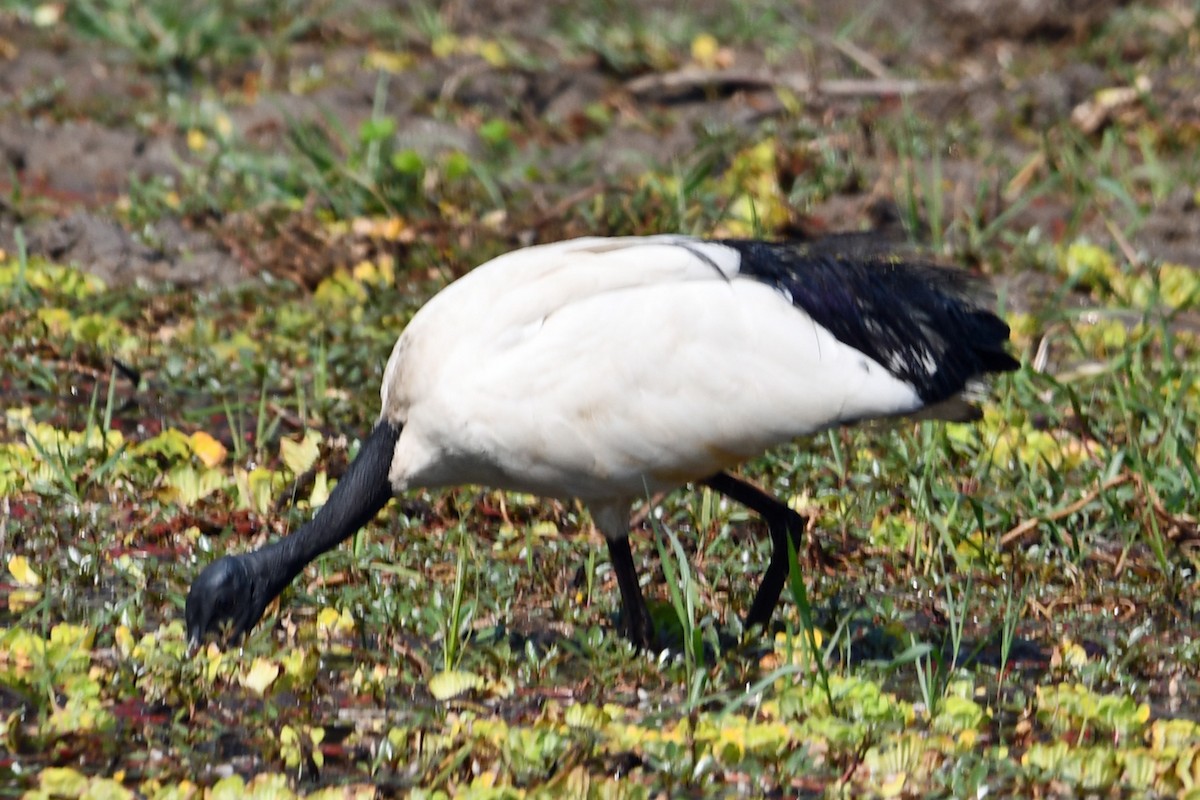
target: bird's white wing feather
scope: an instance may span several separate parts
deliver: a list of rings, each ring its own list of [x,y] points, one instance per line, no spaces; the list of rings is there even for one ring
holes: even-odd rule
[[[441,382],[443,365],[455,361],[472,364],[482,360],[490,347],[521,337],[532,327],[540,327],[543,319],[580,301],[622,289],[699,280],[711,280],[736,274],[738,259],[736,252],[679,236],[583,238],[526,248],[502,255],[482,265],[437,293],[414,317],[397,342],[387,366],[380,392],[385,416],[401,421],[411,399],[425,395]],[[698,256],[701,248],[711,248],[714,254]]]

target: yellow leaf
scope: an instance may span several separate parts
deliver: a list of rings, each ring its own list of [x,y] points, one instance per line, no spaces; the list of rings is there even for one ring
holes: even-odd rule
[[[238,469],[234,469],[234,480],[238,490],[238,508],[247,509],[260,513],[266,513],[271,507],[274,488],[273,483],[275,476],[269,469],[259,467],[249,471]]]
[[[40,589],[13,589],[8,596],[8,605],[9,611],[15,614],[20,614],[27,610],[37,603],[41,597]]]
[[[331,607],[325,607],[318,613],[317,624],[318,628],[330,628],[336,623],[339,618],[340,614],[337,610]]]
[[[189,148],[195,152],[203,150],[207,144],[207,138],[203,131],[196,128],[190,128],[187,134],[187,143]]]
[[[590,730],[598,730],[611,722],[611,716],[602,709],[590,704],[583,703],[573,705],[567,708],[564,717],[564,721],[569,728],[580,728]]]
[[[297,796],[289,789],[289,780],[287,776],[279,773],[260,773],[254,777],[245,789],[245,793],[241,796],[251,798],[251,800],[290,800]]]
[[[394,273],[391,269],[391,262],[381,258],[379,262],[364,260],[355,265],[352,271],[353,278],[360,283],[369,285],[386,286],[394,284]]]
[[[374,800],[378,795],[374,787],[370,786],[353,785],[333,786],[311,792],[305,795],[306,800],[361,800]]]
[[[444,58],[452,55],[459,50],[460,42],[458,38],[452,34],[444,34],[436,37],[430,44],[431,51],[436,58]]]
[[[18,585],[26,587],[36,587],[40,585],[41,581],[40,577],[30,564],[27,558],[21,555],[16,555],[9,558],[8,563],[8,570]]]
[[[707,33],[702,33],[694,38],[691,44],[691,55],[694,61],[703,66],[711,68],[715,65],[719,47],[719,43],[715,37]]]
[[[1200,274],[1191,266],[1167,263],[1160,267],[1159,276],[1160,290],[1162,298],[1171,308],[1185,308],[1193,306],[1200,298]]]
[[[345,268],[339,268],[320,282],[314,293],[314,297],[321,305],[335,307],[357,306],[366,301],[368,295],[367,291],[361,284],[354,280],[352,275]]]
[[[32,20],[37,27],[51,27],[59,22],[62,18],[65,4],[48,2],[37,5],[32,16]]]
[[[501,675],[497,680],[486,683],[486,691],[489,696],[499,699],[503,699],[511,697],[516,692],[516,685],[511,675]]]
[[[1062,666],[1072,670],[1079,670],[1086,666],[1088,662],[1088,657],[1085,649],[1080,645],[1068,639],[1064,639],[1052,657],[1057,656]]]
[[[903,790],[907,776],[905,772],[899,772],[886,779],[880,786],[880,794],[884,797],[892,797],[899,796]]]
[[[311,649],[303,648],[291,649],[281,657],[281,664],[285,676],[296,682],[311,682],[314,678],[319,665],[319,659]]]
[[[313,488],[309,500],[310,507],[316,508],[323,505],[327,502],[329,495],[328,476],[323,470],[316,475],[313,484]]]
[[[246,788],[244,779],[240,776],[235,774],[218,781],[205,795],[210,800],[239,800],[245,796]]]
[[[172,491],[168,496],[185,507],[193,505],[201,499],[221,488],[225,482],[225,476],[219,471],[215,469],[206,469],[202,472],[197,472],[193,466],[185,465],[172,470],[167,477],[165,486]]]
[[[417,61],[412,54],[401,51],[381,51],[375,50],[369,52],[364,60],[364,65],[368,69],[391,73],[399,73],[411,68]]]
[[[348,609],[340,612],[333,608],[327,607],[318,612],[317,625],[318,631],[321,635],[326,637],[336,634],[344,634],[352,632],[355,626],[354,620]]]
[[[1077,240],[1067,247],[1060,261],[1060,271],[1072,280],[1089,287],[1114,280],[1120,276],[1120,268],[1114,256],[1106,249],[1083,240]]]
[[[37,310],[36,317],[46,328],[48,333],[56,337],[66,336],[70,329],[72,318],[70,312],[66,309],[54,307],[45,307]]]
[[[501,68],[507,65],[507,57],[501,44],[494,40],[486,40],[481,43],[478,48],[478,54],[493,67]]]
[[[476,690],[482,687],[484,683],[481,677],[469,672],[452,670],[439,673],[430,678],[428,685],[429,691],[434,698],[440,701],[448,700],[470,691]]]
[[[88,781],[87,777],[75,770],[70,768],[47,767],[40,772],[39,779],[39,786],[48,796],[63,798],[80,798],[87,789]]]
[[[203,431],[197,431],[191,435],[190,440],[192,451],[205,466],[211,468],[216,467],[224,461],[227,453],[226,448],[218,441],[209,434]]]
[[[63,653],[74,653],[85,661],[90,657],[87,652],[92,648],[96,631],[86,626],[67,623],[55,624],[50,632],[49,643]]]
[[[227,114],[218,113],[213,121],[213,125],[216,132],[222,139],[228,139],[233,131],[233,124],[231,119]]]
[[[1150,745],[1152,749],[1158,752],[1174,749],[1194,748],[1200,741],[1200,725],[1190,720],[1181,718],[1177,719],[1158,719],[1150,726]]]
[[[262,695],[277,678],[280,673],[280,665],[261,657],[255,659],[249,671],[238,678],[242,686],[249,689],[257,694]]]
[[[124,625],[119,625],[114,632],[114,641],[120,654],[127,658],[132,654],[136,643],[129,628]]]
[[[300,475],[308,471],[316,461],[319,455],[319,444],[321,437],[320,433],[314,430],[308,430],[298,443],[287,438],[282,439],[280,443],[280,451],[282,459],[293,475]]]
[[[84,800],[132,800],[135,795],[118,781],[111,778],[98,778],[93,781],[83,796]]]

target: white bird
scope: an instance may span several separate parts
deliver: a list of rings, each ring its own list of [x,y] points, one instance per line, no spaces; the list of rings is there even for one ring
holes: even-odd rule
[[[584,502],[607,541],[622,598],[622,632],[638,646],[650,646],[654,632],[630,551],[628,519],[633,503],[653,493],[700,481],[765,517],[774,549],[747,618],[747,626],[768,624],[788,575],[788,541],[802,535],[804,518],[727,470],[775,446],[824,429],[861,420],[906,415],[966,419],[973,410],[962,394],[979,377],[1019,366],[1005,351],[1009,327],[984,306],[989,298],[978,280],[958,270],[878,256],[840,256],[836,246],[670,236],[585,238],[516,250],[485,263],[441,291],[419,310],[397,341],[384,371],[380,420],[314,520],[295,533],[251,553],[223,557],[208,566],[191,587],[186,605],[187,628],[193,643],[229,622],[235,637],[255,626],[265,608],[307,564],[370,521],[392,496],[415,488],[474,484]]]

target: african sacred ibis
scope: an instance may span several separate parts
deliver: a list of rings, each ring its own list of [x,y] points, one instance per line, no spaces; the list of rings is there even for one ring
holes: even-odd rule
[[[228,622],[235,637],[253,628],[267,606],[311,560],[338,544],[375,516],[393,495],[415,488],[475,484],[585,502],[607,541],[622,600],[624,634],[637,645],[649,646],[654,635],[629,546],[629,512],[637,499],[690,482],[701,482],[764,516],[773,542],[772,555],[747,617],[747,625],[768,624],[787,577],[787,541],[802,534],[804,518],[726,470],[774,446],[832,426],[875,418],[917,414],[960,419],[972,410],[961,395],[972,380],[1019,366],[1005,350],[1009,328],[988,309],[980,281],[958,270],[877,256],[843,256],[834,247],[665,235],[640,238],[584,238],[518,250],[491,260],[445,288],[420,309],[396,342],[384,372],[381,417],[350,467],[313,520],[293,534],[248,554],[224,557],[206,567],[191,587],[185,607],[189,638],[195,643]]]

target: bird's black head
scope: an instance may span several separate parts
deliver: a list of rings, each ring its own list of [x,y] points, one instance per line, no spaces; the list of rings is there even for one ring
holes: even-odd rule
[[[236,639],[249,632],[260,619],[266,607],[295,577],[307,564],[348,537],[373,518],[392,496],[388,473],[400,432],[398,425],[382,420],[376,426],[314,519],[298,531],[251,553],[222,557],[208,566],[193,583],[186,600],[185,615],[189,642],[199,644],[208,634],[219,634],[227,625],[229,634]]]
[[[225,627],[231,638],[236,639],[247,633],[259,620],[270,597],[265,597],[252,555],[225,556],[210,564],[196,579],[189,590],[185,608],[188,642],[197,646],[210,634],[221,634]]]

